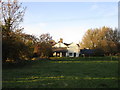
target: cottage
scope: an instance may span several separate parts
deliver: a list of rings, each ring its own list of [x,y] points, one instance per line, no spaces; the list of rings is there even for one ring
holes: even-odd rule
[[[70,43],[72,44],[68,45],[67,50],[68,50],[67,55],[69,57],[79,57],[80,49],[80,48],[79,44],[74,43]]]
[[[61,40],[51,48],[53,48],[53,56],[58,57],[79,57],[80,52],[80,48],[79,44],[71,43],[72,44],[63,43],[63,39],[59,39]]]
[[[52,46],[53,50],[53,56],[58,57],[66,57],[67,49],[67,44],[66,46],[63,42],[63,39],[59,39],[61,40],[56,44]]]

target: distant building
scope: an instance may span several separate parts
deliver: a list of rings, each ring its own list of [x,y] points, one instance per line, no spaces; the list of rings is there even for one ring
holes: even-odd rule
[[[87,56],[91,56],[95,55],[95,49],[87,49],[85,48],[80,50],[80,55]]]
[[[80,52],[80,48],[79,44],[71,43],[72,44],[63,43],[63,39],[60,39],[60,41],[54,45],[52,46],[53,50],[53,56],[58,57],[79,57]]]

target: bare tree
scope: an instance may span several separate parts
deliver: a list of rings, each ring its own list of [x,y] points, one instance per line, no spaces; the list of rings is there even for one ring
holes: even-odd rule
[[[2,25],[4,25],[6,30],[9,31],[14,31],[19,28],[19,24],[23,21],[23,17],[26,9],[26,7],[21,8],[23,7],[21,7],[22,3],[18,4],[20,3],[16,0],[12,0],[14,1],[7,0],[9,1],[5,2],[2,1],[0,2],[1,6],[0,4],[1,8],[0,6],[1,11],[1,15],[2,17],[0,21],[1,21]]]
[[[39,38],[40,38],[40,42],[45,42],[48,43],[51,39],[52,41],[52,35],[51,37],[49,33],[45,33],[47,34],[41,34]]]

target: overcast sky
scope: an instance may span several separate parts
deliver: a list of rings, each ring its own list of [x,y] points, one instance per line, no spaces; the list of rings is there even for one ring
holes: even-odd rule
[[[24,32],[30,34],[32,34],[38,36],[44,33],[50,33],[50,34],[56,42],[59,41],[59,38],[63,38],[64,42],[68,43],[75,42],[77,43],[81,41],[83,36],[88,29],[93,28],[98,28],[104,26],[112,27],[113,28],[118,27],[118,3],[116,2],[23,2],[23,5],[21,6],[25,6],[27,7],[26,12],[24,17],[24,21],[22,24],[22,25],[24,28]]]

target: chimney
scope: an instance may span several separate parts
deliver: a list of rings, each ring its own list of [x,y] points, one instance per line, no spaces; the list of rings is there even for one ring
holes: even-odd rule
[[[61,37],[59,42],[62,43],[63,43],[63,39]]]

